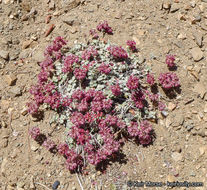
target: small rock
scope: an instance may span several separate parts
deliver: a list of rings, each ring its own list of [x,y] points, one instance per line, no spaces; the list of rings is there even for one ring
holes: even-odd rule
[[[0,57],[1,57],[6,60],[10,59],[9,58],[9,52],[4,50],[0,50]]]
[[[191,7],[194,8],[196,5],[196,0],[195,2],[194,0],[190,2]]]
[[[14,97],[21,96],[22,92],[21,88],[16,86],[15,86],[13,87],[9,90],[10,95],[9,93],[9,95],[12,97]]]
[[[181,153],[175,152],[173,154],[172,152],[172,156],[171,154],[173,160],[177,162],[182,160],[182,158],[183,158]]]
[[[207,148],[207,147],[203,146],[201,147],[199,147],[200,155],[202,155],[206,152]]]
[[[164,117],[166,117],[170,114],[166,111],[163,111],[161,112]]]
[[[180,9],[180,5],[176,3],[173,3],[170,9],[170,12],[173,13],[179,10]]]
[[[163,8],[167,10],[170,9],[171,5],[169,2],[164,2],[163,4]]]
[[[204,98],[207,91],[206,87],[207,86],[202,83],[201,82],[197,83],[194,87],[194,92],[195,92],[203,99]]]
[[[7,4],[5,5],[10,4],[10,1],[12,0],[3,0],[4,4]]]
[[[57,16],[61,15],[61,12],[59,11],[55,11],[53,14],[53,16]]]
[[[69,19],[65,19],[62,21],[70,26],[72,26],[74,23],[75,19],[71,18],[67,18]]]
[[[196,176],[195,172],[191,171],[190,174],[190,176],[195,177]]]
[[[25,106],[24,106],[21,111],[21,113],[24,117],[28,112],[28,108]]]
[[[1,172],[4,177],[5,175],[5,173],[8,162],[7,158],[4,158],[1,165]]]
[[[195,62],[196,60],[196,62],[201,60],[203,57],[203,53],[200,48],[196,47],[192,49],[191,48],[190,53],[191,53],[194,60]]]
[[[185,38],[186,40],[187,36],[188,35],[181,33],[179,34],[178,34],[177,38],[180,39],[184,40]]]
[[[21,181],[17,183],[17,188],[20,187],[18,188],[23,188],[25,186],[25,182]]]
[[[24,41],[22,44],[22,49],[26,49],[31,45],[32,41],[30,40],[26,40],[28,41]]]
[[[203,38],[202,34],[198,32],[194,32],[194,35],[196,43],[199,47],[202,47],[202,42]]]
[[[34,182],[34,177],[32,176],[30,180],[30,190],[35,190],[36,188]]]
[[[55,190],[57,189],[60,184],[60,183],[57,179],[57,182],[56,180],[52,186],[52,189]]]
[[[17,77],[13,74],[9,74],[11,75],[5,75],[5,80],[9,86],[11,86],[15,84],[17,79]]]
[[[73,27],[73,28],[70,29],[70,31],[73,35],[74,34],[77,32],[77,29]]]
[[[37,50],[39,51],[35,51],[33,55],[32,56],[32,57],[35,61],[39,63],[43,61],[44,59],[44,55],[42,50]]]
[[[15,187],[10,185],[8,185],[6,189],[7,190],[15,190]]]
[[[168,109],[169,111],[173,111],[176,107],[176,105],[171,102],[168,104]]]
[[[167,181],[170,182],[175,182],[176,179],[175,178],[173,175],[168,175],[167,177]]]
[[[36,151],[37,151],[39,147],[38,147],[36,143],[35,145],[35,142],[31,144],[31,150],[35,152]]]
[[[204,113],[207,113],[207,102],[204,107]]]
[[[185,15],[181,14],[183,13],[178,13],[178,19],[181,20],[186,21],[186,19]]]

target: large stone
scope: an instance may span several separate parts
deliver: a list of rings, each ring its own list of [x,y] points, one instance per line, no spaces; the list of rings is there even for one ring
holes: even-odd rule
[[[191,48],[190,52],[195,62],[196,61],[200,61],[203,57],[203,53],[200,48],[196,47],[192,49]]]

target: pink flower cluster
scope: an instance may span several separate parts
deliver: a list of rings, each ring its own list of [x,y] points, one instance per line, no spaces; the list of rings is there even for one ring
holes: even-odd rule
[[[96,30],[95,29],[91,29],[90,31],[90,35],[91,35],[93,39],[98,39],[99,37]]]
[[[139,86],[139,78],[133,75],[131,75],[128,80],[126,86],[127,84],[127,86],[130,90],[134,90],[138,88]]]
[[[136,52],[137,50],[136,46],[136,42],[132,40],[129,40],[125,43],[128,45],[132,52]]]
[[[144,94],[141,90],[136,90],[138,91],[133,91],[131,95],[131,98],[135,104],[136,107],[140,109],[144,108],[145,95]]]
[[[30,136],[36,141],[41,140],[41,138],[38,138],[42,135],[39,128],[40,127],[32,127],[29,131]],[[48,150],[51,150],[55,148],[56,146],[56,145],[53,140],[47,138],[43,140],[45,141],[43,143],[42,141],[42,145]]]
[[[113,95],[115,96],[119,96],[121,93],[121,89],[118,83],[118,81],[116,84],[111,86],[110,88],[112,92]]]
[[[177,73],[168,72],[166,73],[161,73],[159,77],[160,84],[161,84],[164,89],[170,89],[175,87],[179,87],[180,85],[179,79],[176,74]]]
[[[91,61],[92,60],[97,56],[98,56],[98,52],[94,47],[90,47],[86,49],[82,52],[82,58],[83,60],[87,60]]]
[[[139,141],[142,145],[149,145],[147,144],[151,143],[152,139],[152,134],[151,134],[153,130],[152,131],[152,127],[151,125],[147,120],[143,120],[142,122],[141,120],[140,127],[138,127],[138,123],[136,122],[131,122],[131,125],[127,127],[128,131],[128,134],[129,132],[130,136],[134,137],[138,137]]]
[[[45,57],[53,57],[53,55],[56,59],[60,59],[62,56],[61,51],[60,51],[63,46],[67,44],[68,43],[64,40],[63,39],[62,37],[58,36],[53,42],[53,44],[47,47],[45,53],[44,52]]]
[[[110,73],[111,69],[109,64],[102,63],[98,68],[98,70],[99,72],[107,74]]]
[[[112,28],[109,26],[107,21],[104,21],[100,23],[97,25],[97,30],[100,31],[101,31],[108,34],[113,34]]]
[[[120,46],[121,47],[115,46],[111,46],[107,48],[109,49],[108,50],[113,57],[118,60],[121,60],[129,58],[128,57],[128,55],[126,51]]]
[[[68,56],[63,58],[64,64],[64,66],[62,70],[64,73],[71,72],[73,71],[73,68],[72,67],[74,63],[78,63],[79,61],[79,57],[75,55],[72,54]]]
[[[152,86],[155,84],[155,80],[153,75],[151,74],[147,74],[147,83]]]
[[[30,89],[30,93],[34,96],[32,102],[28,103],[28,112],[32,114],[33,114],[37,113],[41,104],[46,103],[50,105],[52,109],[58,109],[61,105],[62,98],[60,94],[56,91],[54,83],[50,80],[51,75],[54,68],[54,62],[58,59],[62,58],[61,49],[65,44],[66,46],[66,42],[62,37],[58,36],[53,42],[53,44],[47,47],[44,56],[45,54],[45,59],[44,61],[40,63],[41,71],[38,75],[38,84],[34,86]]]
[[[85,79],[87,74],[87,70],[85,69],[76,68],[73,73],[74,73],[75,76],[77,80],[81,80]]]
[[[40,134],[40,129],[37,127],[32,127],[29,131],[29,133],[34,140],[38,140],[37,139]]]
[[[169,68],[175,67],[175,62],[174,64],[175,58],[175,56],[173,55],[167,55],[166,58],[166,64],[167,64]]]

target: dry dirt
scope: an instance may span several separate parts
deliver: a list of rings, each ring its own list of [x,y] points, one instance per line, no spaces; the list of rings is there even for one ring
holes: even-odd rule
[[[176,55],[176,62],[178,66],[177,73],[180,79],[182,92],[173,100],[165,96],[169,111],[166,117],[159,115],[158,123],[153,123],[156,134],[156,138],[153,144],[148,147],[138,146],[130,142],[124,146],[124,151],[126,162],[113,162],[108,166],[106,173],[102,174],[91,167],[88,168],[89,175],[79,176],[84,189],[101,189],[106,190],[121,189],[129,189],[126,184],[126,180],[162,182],[171,181],[203,182],[205,186],[189,188],[195,190],[207,190],[207,93],[207,71],[206,67],[207,49],[207,0],[174,0],[169,1],[155,0],[20,0],[0,0],[0,186],[0,190],[25,189],[51,189],[53,183],[57,180],[61,181],[58,189],[69,190],[81,189],[76,175],[69,173],[65,168],[63,158],[55,154],[51,154],[28,137],[28,129],[33,126],[39,126],[45,134],[51,134],[51,138],[57,142],[61,141],[63,129],[50,127],[49,120],[53,113],[48,111],[43,120],[36,122],[25,111],[25,105],[30,96],[28,92],[30,86],[36,82],[36,77],[40,69],[37,63],[43,59],[44,48],[57,36],[63,36],[72,45],[75,40],[84,42],[90,28],[94,28],[101,20],[107,20],[114,31],[114,35],[106,38],[117,44],[125,46],[126,40],[135,39],[139,52],[140,59],[150,65],[157,77],[161,71],[167,71],[164,56],[168,53]],[[46,38],[45,33],[52,24],[56,25],[54,29]],[[165,185],[161,187],[145,187],[145,189],[171,189]],[[184,187],[176,187],[173,189],[189,189]],[[131,189],[144,189],[132,187]],[[51,15],[50,21],[47,16]]]

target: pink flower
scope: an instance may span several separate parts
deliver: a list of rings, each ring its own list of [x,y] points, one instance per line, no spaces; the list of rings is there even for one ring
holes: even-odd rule
[[[152,139],[152,133],[151,135],[152,131],[152,127],[150,123],[146,120],[143,120],[140,125],[139,134],[138,133],[140,143],[144,145],[146,145],[150,143],[151,143]]]
[[[174,60],[175,62],[175,56],[173,55],[167,55],[166,58],[166,63],[168,66],[169,67],[174,67],[175,65]]]
[[[121,94],[121,90],[119,85],[117,82],[116,85],[112,85],[110,88],[114,96],[119,96]]]
[[[79,112],[74,112],[71,117],[70,119],[71,121],[74,125],[79,127],[80,126],[84,125],[85,124],[85,120],[83,114]]]
[[[46,139],[43,143],[42,145],[48,150],[53,150],[51,149],[55,148],[56,145],[53,140],[49,139]]]
[[[111,70],[110,65],[103,63],[98,67],[98,71],[106,74],[110,73]]]
[[[83,60],[87,60],[91,61],[92,60],[98,55],[98,51],[93,47],[89,47],[89,48],[83,51],[82,54],[82,58]]]
[[[163,88],[168,89],[180,86],[180,84],[179,79],[175,73],[169,72],[167,73],[161,73],[159,77],[160,84],[161,84]]]
[[[128,57],[128,55],[126,51],[120,46],[121,47],[115,46],[111,46],[107,48],[109,49],[108,50],[112,56],[116,59],[121,60],[129,58]]]
[[[98,27],[97,25],[97,30],[100,31],[101,31],[108,34],[113,34],[111,26],[110,28],[107,22],[108,21],[103,21],[105,22],[99,23]]]
[[[38,140],[37,139],[40,134],[40,129],[37,127],[32,127],[29,131],[29,133],[34,140]]]
[[[136,52],[137,50],[136,46],[136,42],[132,40],[128,40],[126,44],[127,44],[132,51],[132,52]]]
[[[83,69],[79,69],[77,67],[74,71],[74,76],[75,74],[76,79],[81,80],[85,79],[87,74],[87,70]]]
[[[99,37],[96,30],[95,29],[91,29],[90,31],[90,35],[91,35],[93,39],[98,39]]]
[[[131,122],[131,123],[130,127],[129,125],[127,129],[129,134],[130,134],[130,136],[134,137],[138,136],[139,133],[138,126],[137,122]]]
[[[78,63],[79,61],[79,57],[75,55],[72,54],[68,56],[66,58],[65,56],[63,60],[64,62],[64,66],[62,71],[65,73],[68,72],[72,72],[72,67],[74,63]]]
[[[128,80],[126,86],[127,84],[127,86],[130,90],[134,90],[138,88],[139,86],[139,78],[133,75],[131,75]]]
[[[151,85],[152,87],[154,85],[155,81],[154,76],[150,74],[147,74],[147,83]]]

